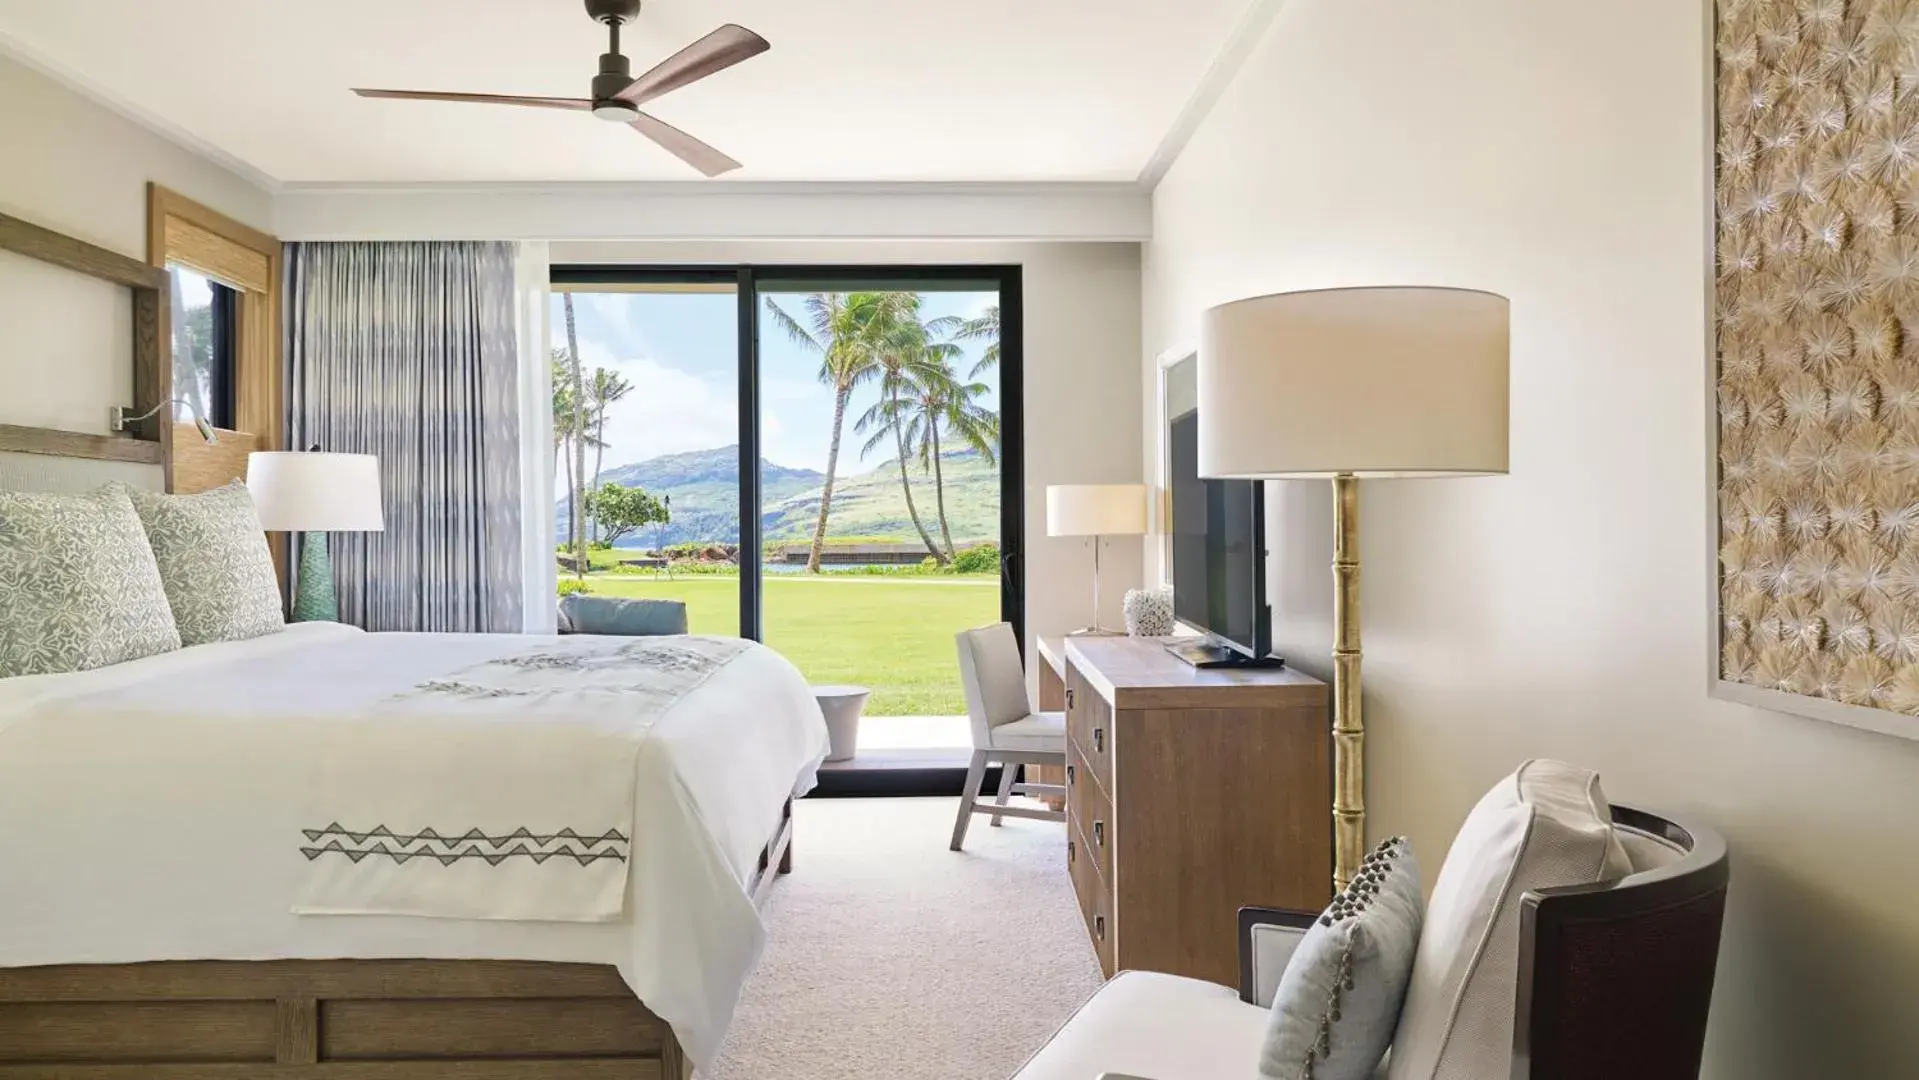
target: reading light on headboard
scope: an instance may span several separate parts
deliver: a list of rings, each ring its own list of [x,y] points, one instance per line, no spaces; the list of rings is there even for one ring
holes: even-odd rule
[[[216,444],[219,440],[215,429],[199,412],[192,403],[183,399],[174,399],[162,403],[137,416],[127,416],[125,406],[110,406],[110,430],[114,432],[122,432],[128,424],[145,420],[171,405],[177,404],[186,406],[193,416],[195,426],[207,444]]]

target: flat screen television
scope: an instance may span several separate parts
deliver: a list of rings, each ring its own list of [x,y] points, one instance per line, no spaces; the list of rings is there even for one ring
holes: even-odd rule
[[[1265,499],[1261,481],[1208,479],[1198,475],[1198,410],[1189,410],[1170,419],[1168,463],[1171,504],[1171,555],[1175,617],[1182,625],[1207,636],[1212,644],[1198,642],[1172,651],[1199,665],[1271,662],[1271,625],[1265,578]]]

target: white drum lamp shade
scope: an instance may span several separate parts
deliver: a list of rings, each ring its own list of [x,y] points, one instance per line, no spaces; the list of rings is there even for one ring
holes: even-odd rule
[[[384,531],[378,459],[372,455],[317,452],[256,452],[249,454],[247,481],[264,530],[302,533],[292,617],[295,621],[338,621],[339,613],[326,533]]]
[[[255,501],[263,529],[269,531],[309,532],[382,531],[384,527],[377,457],[371,455],[316,452],[256,452],[249,454],[246,484]]]
[[[1286,293],[1255,297],[1215,307],[1205,312],[1198,358],[1198,468],[1203,477],[1230,478],[1505,474],[1508,470],[1508,300],[1476,290],[1427,287],[1366,287]]]
[[[1138,484],[1110,485],[1052,485],[1047,488],[1047,530],[1049,537],[1141,535],[1147,533],[1147,499],[1145,486]]]

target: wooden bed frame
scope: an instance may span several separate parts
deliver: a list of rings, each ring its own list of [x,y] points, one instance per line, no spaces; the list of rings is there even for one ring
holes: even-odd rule
[[[483,960],[186,961],[0,969],[0,1080],[673,1080],[691,1076],[689,1065],[671,1029],[634,996],[611,965]],[[792,802],[787,800],[779,827],[762,851],[750,888],[755,905],[762,904],[776,875],[792,871]]]

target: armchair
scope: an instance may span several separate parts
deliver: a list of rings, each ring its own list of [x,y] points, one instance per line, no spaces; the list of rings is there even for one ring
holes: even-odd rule
[[[1481,1080],[1698,1080],[1729,872],[1725,843],[1710,829],[1666,815],[1615,804],[1611,808],[1614,829],[1630,860],[1633,872],[1613,882],[1526,892],[1521,903],[1510,1073]],[[1123,972],[1091,999],[1017,1074],[1016,1080],[1203,1080],[1254,1076],[1273,994],[1288,958],[1319,913],[1250,907],[1239,911],[1240,985],[1235,989],[1159,973]]]

